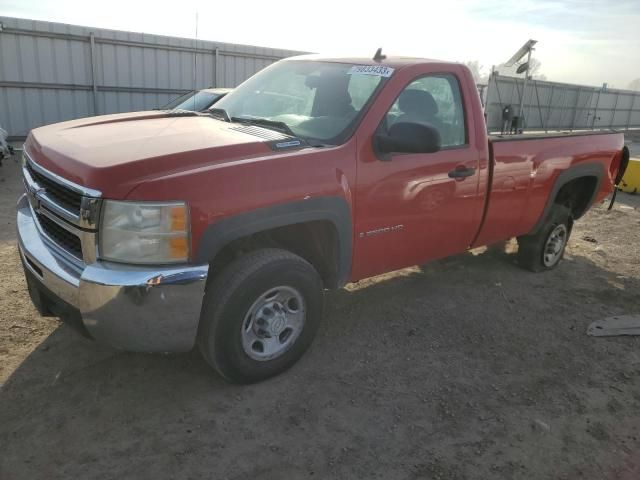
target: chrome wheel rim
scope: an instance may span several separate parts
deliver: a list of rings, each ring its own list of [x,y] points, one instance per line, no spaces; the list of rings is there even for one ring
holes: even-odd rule
[[[566,225],[560,224],[555,227],[551,232],[545,244],[543,255],[543,262],[546,267],[550,267],[556,264],[561,258],[567,238],[567,233],[568,233]]]
[[[295,342],[303,330],[306,318],[306,305],[300,292],[294,288],[287,286],[278,286],[270,289],[264,293],[252,304],[243,320],[241,335],[244,352],[251,358],[258,361],[266,361],[274,359],[284,354]]]

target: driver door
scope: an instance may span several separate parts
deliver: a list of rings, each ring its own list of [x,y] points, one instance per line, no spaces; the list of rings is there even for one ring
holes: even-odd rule
[[[468,127],[465,117],[463,96],[459,81],[454,74],[422,74],[409,81],[380,121],[375,133],[384,132],[395,122],[415,122],[432,124],[439,131],[442,145],[439,152],[426,154],[390,154],[388,161],[383,161],[373,148],[373,136],[361,147],[357,165],[356,220],[355,230],[354,278],[362,278],[424,262],[463,251],[469,247],[477,230],[482,212],[482,199],[479,195],[479,151],[470,145]]]

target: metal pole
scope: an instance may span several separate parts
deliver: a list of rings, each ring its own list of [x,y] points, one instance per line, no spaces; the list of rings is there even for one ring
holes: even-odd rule
[[[481,102],[481,105],[484,109],[486,105],[485,104],[484,94],[486,85],[478,84],[476,86],[478,91]]]
[[[99,114],[98,110],[97,87],[97,69],[96,60],[95,41],[95,37],[92,31],[89,38],[90,42],[90,58],[92,81],[93,111],[95,116]]]
[[[498,101],[500,109],[504,108],[503,107],[499,87],[497,80],[497,76],[494,74],[490,77],[489,82],[489,86],[492,78],[494,79],[494,81],[496,88],[496,94],[498,98]]]
[[[596,103],[593,116],[592,125],[592,130],[595,129],[595,125],[600,97],[602,90],[603,89],[600,89],[597,96]]]
[[[560,114],[556,130],[562,130],[562,121],[564,117],[565,110],[566,104],[565,100],[566,98],[566,93],[567,89],[565,88],[561,90],[561,101]]]
[[[555,87],[552,83],[550,93],[549,102],[547,108],[547,113],[545,123],[545,133],[548,133],[548,129],[549,121],[551,117],[551,106],[553,102],[554,88]]]
[[[613,127],[614,121],[618,103],[618,102],[620,94],[619,91],[616,95],[615,103],[613,108],[611,121],[609,127],[611,130]]]
[[[581,88],[578,88],[577,94],[576,101],[574,105],[574,109],[572,121],[570,128],[570,131],[573,131],[575,124],[577,116],[578,109],[580,97],[582,90]]]
[[[195,33],[194,46],[195,44],[193,55],[194,55],[193,74],[193,91],[196,92],[197,90],[197,52],[198,30],[198,13],[196,10],[195,21]],[[193,106],[195,111],[195,94],[193,100]]]
[[[216,81],[216,51],[214,48],[211,53],[213,57],[212,60],[211,82],[210,86],[212,87],[216,87],[217,86]]]
[[[493,79],[495,86],[495,90],[497,98],[499,110],[499,116],[501,124],[500,128],[501,132],[504,127],[502,120],[502,111],[503,105],[500,93],[500,90],[497,79],[498,76],[493,70],[489,78],[488,84],[487,101],[487,105],[485,110],[489,113],[487,110],[492,105],[494,105],[490,102],[491,90],[491,80]],[[489,121],[487,123],[487,130],[490,131]],[[487,119],[490,120],[490,118]]]
[[[633,109],[635,105],[635,102],[637,95],[634,94],[632,97],[632,100],[628,115],[627,124],[627,131],[630,127],[631,118],[633,111]]]
[[[538,110],[540,122],[541,129],[545,129],[545,125],[542,116],[540,101],[538,90],[538,85],[536,81],[534,81],[534,86],[536,95],[536,99]]]
[[[524,117],[523,113],[524,99],[526,93],[527,83],[529,75],[530,63],[532,52],[532,48],[529,48],[527,59],[527,68],[525,72],[524,82],[523,84],[522,95],[520,100],[519,113],[519,119],[521,130],[524,126]]]
[[[214,66],[215,70],[214,75],[215,81],[215,87],[220,87],[219,66],[219,61],[220,55],[219,50],[217,47],[214,51]]]

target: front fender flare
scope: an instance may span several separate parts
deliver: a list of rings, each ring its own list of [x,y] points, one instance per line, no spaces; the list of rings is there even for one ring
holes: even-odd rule
[[[353,234],[351,210],[345,198],[334,196],[325,196],[261,208],[228,217],[208,226],[202,236],[199,242],[194,262],[203,263],[212,261],[219,252],[232,241],[270,229],[313,221],[330,221],[334,226],[338,236],[338,285],[341,286],[347,283],[351,271]]]

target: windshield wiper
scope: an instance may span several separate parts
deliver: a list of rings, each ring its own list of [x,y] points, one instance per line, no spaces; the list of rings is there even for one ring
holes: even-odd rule
[[[229,115],[225,109],[221,108],[209,108],[208,111],[210,116],[221,119],[226,122],[231,122],[231,119]]]
[[[294,137],[297,135],[293,132],[287,124],[281,121],[270,120],[265,118],[241,117],[231,117],[231,121],[233,121],[255,125],[273,129]]]

